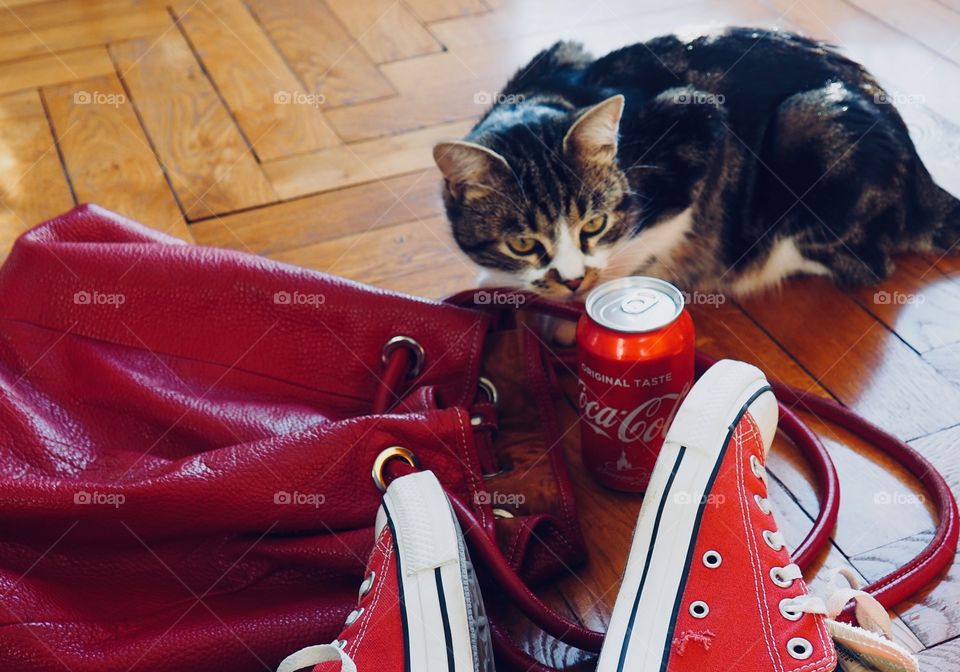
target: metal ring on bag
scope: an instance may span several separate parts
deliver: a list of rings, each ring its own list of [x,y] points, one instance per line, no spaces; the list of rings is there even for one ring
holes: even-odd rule
[[[406,448],[401,446],[390,446],[379,453],[375,459],[372,469],[372,477],[375,485],[381,493],[385,493],[387,489],[387,485],[384,476],[384,470],[388,462],[393,459],[401,459],[413,468],[419,468],[419,461],[413,452]]]
[[[388,362],[391,354],[399,347],[405,347],[410,350],[414,357],[414,363],[413,367],[407,375],[408,378],[413,378],[417,376],[421,373],[425,359],[425,352],[421,344],[411,337],[402,335],[398,335],[389,339],[383,347],[381,359],[385,366]]]
[[[481,375],[478,379],[478,387],[487,395],[490,402],[495,406],[497,406],[499,401],[499,394],[497,389],[493,382],[488,378]]]

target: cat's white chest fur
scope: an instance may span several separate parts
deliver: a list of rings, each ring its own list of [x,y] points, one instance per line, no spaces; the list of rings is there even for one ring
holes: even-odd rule
[[[778,285],[790,276],[799,274],[820,275],[831,275],[830,269],[820,263],[805,258],[798,248],[794,239],[790,237],[778,239],[762,263],[750,268],[733,278],[730,288],[734,295],[743,296],[764,289]]]
[[[646,268],[658,264],[669,271],[673,262],[673,255],[685,241],[688,232],[692,230],[692,209],[688,208],[675,216],[643,230],[636,237],[617,243],[610,252],[602,272],[603,279],[610,279],[633,274],[642,271]]]

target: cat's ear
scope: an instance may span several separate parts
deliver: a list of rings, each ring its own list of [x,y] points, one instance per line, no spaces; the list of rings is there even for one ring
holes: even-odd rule
[[[465,141],[439,142],[433,149],[434,160],[444,176],[452,192],[456,195],[464,194],[469,190],[485,190],[491,188],[500,177],[511,174],[511,170],[505,158],[496,152],[478,144]]]
[[[609,164],[615,160],[618,148],[619,126],[625,102],[624,96],[618,94],[590,108],[579,117],[570,128],[563,140],[563,149],[565,154],[589,163]]]

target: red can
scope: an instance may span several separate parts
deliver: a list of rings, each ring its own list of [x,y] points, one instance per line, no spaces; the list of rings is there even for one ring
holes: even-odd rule
[[[680,291],[668,282],[653,277],[628,277],[604,283],[587,296],[586,309],[577,326],[577,336],[582,458],[587,469],[601,484],[613,489],[631,492],[644,492],[667,431],[684,397],[692,385],[694,372],[694,327]]]

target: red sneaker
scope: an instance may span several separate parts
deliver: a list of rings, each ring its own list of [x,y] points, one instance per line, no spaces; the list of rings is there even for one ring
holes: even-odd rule
[[[837,656],[823,617],[792,609],[792,600],[807,593],[798,568],[792,564],[770,510],[764,462],[777,427],[777,403],[761,370],[726,359],[712,367],[690,391],[670,427],[641,508],[621,588],[597,668],[599,672],[624,671],[639,672],[725,670],[744,672],[816,672],[836,669]]]
[[[395,479],[388,488],[376,521],[376,544],[368,561],[367,576],[360,587],[358,607],[348,616],[343,631],[333,643],[308,647],[286,657],[276,672],[291,672],[311,667],[317,672],[493,672],[493,658],[488,624],[458,523],[443,490],[433,472],[421,472]]]

